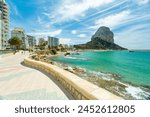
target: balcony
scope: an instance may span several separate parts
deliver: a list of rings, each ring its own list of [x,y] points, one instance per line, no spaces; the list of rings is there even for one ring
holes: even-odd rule
[[[5,9],[4,7],[3,11],[4,13],[8,13],[8,9]]]
[[[3,19],[5,23],[8,22],[8,17],[4,16]]]
[[[5,29],[8,29],[9,26],[7,25],[5,25]]]
[[[4,12],[3,13],[3,14],[1,15],[6,16],[8,17],[8,13]]]
[[[8,9],[8,5],[7,4],[3,4],[3,7],[7,9]]]
[[[3,23],[8,23],[8,18],[4,17],[3,18]]]

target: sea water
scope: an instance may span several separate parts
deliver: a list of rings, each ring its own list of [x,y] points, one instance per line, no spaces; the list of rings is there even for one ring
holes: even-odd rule
[[[117,79],[119,82],[124,83],[129,86],[126,89],[127,92],[136,99],[149,99],[150,97],[150,52],[138,52],[118,51],[106,51],[102,52],[90,51],[83,51],[78,54],[74,54],[67,56],[58,56],[51,58],[56,61],[70,66],[83,68],[87,70],[88,73],[92,73],[97,75],[100,78],[107,79],[111,79],[111,77],[115,76],[119,76],[119,79]],[[146,91],[143,91],[142,88],[146,88]]]

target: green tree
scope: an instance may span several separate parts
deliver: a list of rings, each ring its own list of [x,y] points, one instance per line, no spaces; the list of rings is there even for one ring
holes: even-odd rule
[[[41,49],[39,50],[44,50],[46,45],[49,43],[43,39],[45,38],[39,38],[38,47]]]
[[[22,40],[21,40],[17,37],[11,37],[13,38],[9,39],[8,43],[12,46],[16,48],[14,49],[17,49],[21,46],[22,42]]]
[[[61,51],[64,52],[68,51],[67,50],[61,43],[59,46]]]

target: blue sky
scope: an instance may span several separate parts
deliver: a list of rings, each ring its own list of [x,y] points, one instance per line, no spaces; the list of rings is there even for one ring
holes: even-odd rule
[[[90,41],[91,37],[100,26],[108,26],[114,33],[115,44],[116,43],[124,47],[131,49],[150,49],[150,0],[5,0],[9,4],[10,10],[10,27],[11,31],[14,27],[20,27],[24,28],[27,34],[33,35],[37,37],[45,37],[45,40],[49,36],[54,36],[60,38],[61,43],[73,44],[84,43]]]

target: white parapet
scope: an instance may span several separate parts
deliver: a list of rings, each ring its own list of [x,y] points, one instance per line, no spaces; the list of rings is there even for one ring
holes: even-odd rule
[[[123,98],[115,95],[112,93],[91,83],[83,79],[82,79],[74,74],[67,71],[54,65],[39,61],[34,60],[30,58],[25,58],[24,61],[25,64],[32,67],[37,68],[41,70],[43,70],[51,75],[64,86],[69,93],[72,94],[75,99],[82,100],[123,100]]]

